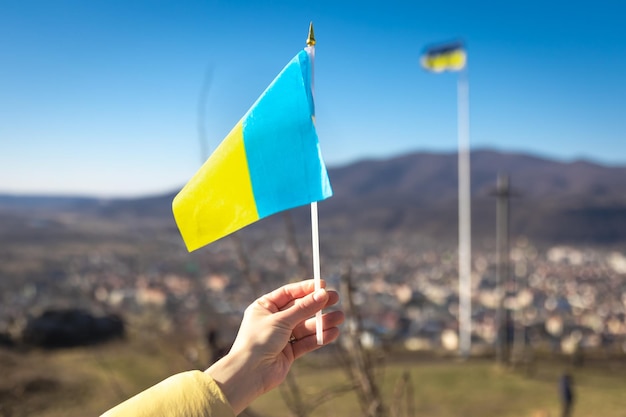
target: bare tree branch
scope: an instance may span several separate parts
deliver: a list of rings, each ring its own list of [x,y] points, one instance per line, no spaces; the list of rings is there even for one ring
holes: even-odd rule
[[[345,303],[344,308],[348,322],[348,331],[344,333],[346,335],[347,353],[349,366],[347,369],[348,374],[357,386],[356,392],[359,397],[361,406],[363,411],[367,417],[387,417],[387,412],[374,374],[376,370],[371,356],[363,347],[361,342],[362,328],[362,320],[360,313],[353,300],[353,290],[351,269],[348,266],[342,275],[341,284],[341,291],[344,296]]]

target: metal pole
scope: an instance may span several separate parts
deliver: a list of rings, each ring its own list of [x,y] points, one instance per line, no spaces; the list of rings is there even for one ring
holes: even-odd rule
[[[505,293],[502,286],[508,282],[509,269],[508,265],[509,251],[509,199],[510,195],[509,178],[507,174],[498,174],[497,181],[497,188],[495,194],[497,198],[496,207],[496,288],[498,299],[495,321],[496,331],[496,359],[497,363],[502,364],[506,358],[504,352],[508,350],[506,336],[506,332],[503,332],[503,302]]]
[[[467,77],[467,68],[459,72],[458,83],[458,170],[459,192],[459,343],[460,355],[465,358],[469,357],[471,348],[471,219],[470,196],[470,164],[469,141],[469,87]]]

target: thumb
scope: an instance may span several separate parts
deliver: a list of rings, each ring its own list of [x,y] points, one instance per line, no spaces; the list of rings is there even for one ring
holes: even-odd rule
[[[299,300],[287,309],[280,312],[281,318],[283,320],[292,328],[294,327],[303,321],[313,316],[318,311],[322,309],[327,302],[329,297],[328,292],[323,288],[316,290],[315,292],[304,297]]]

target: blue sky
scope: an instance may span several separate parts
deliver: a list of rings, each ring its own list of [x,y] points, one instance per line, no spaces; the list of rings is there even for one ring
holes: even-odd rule
[[[505,1],[264,1],[0,0],[0,193],[78,194],[110,197],[154,194],[179,189],[201,164],[201,136],[213,150],[285,64],[304,46],[309,22],[314,21],[317,43],[315,77],[317,125],[323,154],[328,166],[339,166],[363,158],[382,158],[412,151],[454,151],[456,147],[456,73],[434,75],[419,68],[419,56],[425,45],[463,38],[468,50],[472,147],[526,152],[563,160],[583,158],[605,164],[626,166],[626,2],[615,0],[552,2],[547,0]]]

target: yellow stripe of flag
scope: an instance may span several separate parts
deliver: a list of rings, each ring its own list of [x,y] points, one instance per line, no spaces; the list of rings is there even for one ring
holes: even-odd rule
[[[186,238],[186,244],[191,249],[199,248],[208,242],[216,240],[258,220],[259,216],[257,211],[250,178],[247,158],[244,146],[242,122],[240,120],[200,169],[175,198],[173,203],[174,217],[181,232]]]

